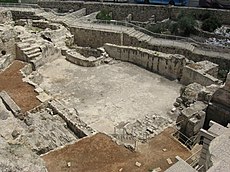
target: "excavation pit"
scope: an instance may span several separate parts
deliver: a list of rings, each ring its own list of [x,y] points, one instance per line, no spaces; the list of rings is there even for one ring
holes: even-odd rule
[[[60,100],[63,104],[69,108],[74,108],[78,110],[80,118],[95,130],[109,134],[113,134],[115,126],[123,122],[129,122],[131,123],[143,119],[147,116],[156,114],[165,118],[166,120],[174,117],[168,114],[172,107],[172,103],[179,95],[180,84],[175,81],[171,81],[163,77],[148,71],[130,63],[119,62],[112,65],[102,65],[92,68],[82,67],[71,63],[62,58],[60,58],[39,68],[38,72],[43,76],[43,82],[39,85],[42,88],[56,99]]]

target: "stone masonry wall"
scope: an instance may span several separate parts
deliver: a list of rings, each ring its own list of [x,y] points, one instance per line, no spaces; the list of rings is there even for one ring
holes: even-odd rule
[[[179,47],[169,46],[161,44],[157,45],[150,44],[147,42],[138,40],[137,38],[129,36],[128,34],[124,34],[123,37],[123,45],[128,46],[142,47],[143,48],[166,53],[175,54],[181,54],[183,55],[190,60],[197,62],[205,60],[207,60],[219,65],[220,68],[223,69],[229,69],[230,64],[230,60],[225,58],[217,57],[219,56],[214,57],[210,57],[204,53],[200,52],[195,52],[195,53],[192,51],[183,47]]]
[[[222,125],[227,126],[228,123],[230,123],[230,73],[229,73],[226,80],[225,85],[221,88],[218,89],[213,95],[206,112],[205,128],[208,128],[209,121],[211,120],[216,122]]]
[[[107,31],[103,31],[90,29],[82,28],[70,28],[70,32],[74,35],[74,42],[79,46],[97,48],[102,46],[106,43],[113,43],[119,45],[121,45],[122,40],[121,39],[121,33],[117,32]]]
[[[184,7],[180,7],[176,6],[172,7],[164,6],[151,5],[137,4],[120,4],[110,3],[94,2],[72,1],[61,1],[63,2],[57,1],[41,1],[37,4],[44,8],[54,8],[58,9],[59,12],[67,12],[70,10],[74,10],[74,11],[78,10],[82,8],[86,8],[87,12],[87,14],[94,12],[99,11],[104,8],[112,12],[113,14],[113,19],[118,20],[123,20],[130,14],[132,14],[132,19],[136,21],[147,21],[151,16],[155,15],[156,20],[159,21],[170,17],[174,19],[182,12],[185,14],[192,14],[198,16],[203,13],[208,12],[212,15],[215,15],[219,20],[225,24],[230,24],[230,12],[229,10],[211,9]]]
[[[222,82],[215,77],[217,77],[218,69],[218,65],[215,64],[208,61],[202,61],[197,63],[186,65],[183,69],[182,77],[180,81],[180,82],[185,85],[188,85],[194,82],[198,83],[204,86],[208,86],[212,84],[215,84],[220,85]],[[205,66],[199,65],[203,62],[205,62],[203,65]],[[210,66],[210,68],[207,68],[207,66]]]
[[[71,34],[74,35],[74,43],[78,45],[78,46],[87,47],[97,48],[102,46],[106,43],[110,43],[112,44],[130,46],[139,47],[155,51],[172,54],[181,54],[183,55],[190,60],[192,60],[196,62],[204,60],[206,60],[210,61],[219,65],[221,69],[229,69],[230,64],[230,60],[229,59],[225,59],[218,57],[210,57],[204,54],[195,52],[195,53],[192,51],[183,47],[178,47],[160,44],[159,45],[155,44],[156,45],[150,44],[146,41],[138,40],[135,36],[131,36],[125,33],[118,32],[114,31],[104,30],[98,30],[91,28],[81,28],[71,27],[70,30]]]
[[[119,46],[111,44],[105,44],[104,47],[106,51],[110,56],[111,57],[120,60],[133,63],[146,69],[150,71],[155,72],[168,78],[173,79],[180,79],[181,77],[183,68],[186,64],[188,60],[184,57],[185,56],[174,54],[176,55],[162,53],[160,52],[152,51],[141,48],[130,47],[124,46]]]

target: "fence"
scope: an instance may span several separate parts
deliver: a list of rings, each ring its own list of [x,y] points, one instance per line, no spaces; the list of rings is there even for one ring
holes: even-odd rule
[[[173,133],[172,134],[173,138],[174,137],[185,145],[189,148],[191,149],[196,143],[195,140],[200,136],[194,136],[190,138],[189,138],[177,129],[175,128],[176,131]]]

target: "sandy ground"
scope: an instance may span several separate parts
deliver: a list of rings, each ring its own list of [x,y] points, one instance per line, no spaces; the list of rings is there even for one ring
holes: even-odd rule
[[[188,158],[191,154],[190,152],[172,137],[171,134],[174,130],[172,128],[168,128],[160,134],[149,141],[148,143],[140,145],[137,152],[132,152],[122,146],[118,145],[114,142],[107,136],[103,134],[97,134],[91,137],[82,139],[74,144],[65,147],[56,151],[51,152],[42,157],[44,159],[49,172],[64,172],[62,171],[71,172],[118,172],[121,168],[123,172],[147,172],[159,167],[163,170],[167,169],[170,165],[168,164],[166,159],[169,158],[174,162],[177,155],[184,159]],[[135,164],[136,162],[140,162],[142,166],[138,167]],[[70,162],[71,167],[67,167],[68,162]],[[167,151],[163,151],[164,148]]]
[[[115,126],[122,122],[133,122],[137,119],[143,118],[147,115],[157,113],[167,118],[167,112],[172,108],[172,104],[179,95],[180,84],[174,81],[170,81],[158,75],[132,64],[122,62],[111,65],[100,65],[102,66],[88,68],[75,65],[67,61],[64,59],[58,59],[41,67],[38,71],[44,76],[44,80],[40,86],[54,97],[61,100],[70,108],[75,108],[78,110],[81,119],[95,129],[101,132],[105,132],[109,134],[113,133]]]
[[[32,109],[40,104],[40,101],[36,98],[37,94],[37,93],[34,92],[34,87],[25,82],[22,81],[22,74],[20,73],[20,69],[24,67],[25,64],[23,62],[19,61],[14,61],[5,71],[1,72],[0,73],[0,91],[5,90],[11,97],[22,110],[22,112],[25,112]]]

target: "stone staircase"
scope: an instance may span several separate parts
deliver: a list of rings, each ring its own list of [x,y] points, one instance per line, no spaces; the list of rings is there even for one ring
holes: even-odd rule
[[[130,28],[132,29],[127,30],[125,33],[129,35],[131,37],[133,37],[140,41],[149,42],[147,43],[152,44],[152,42],[150,40],[152,39],[152,37],[144,33],[134,29],[135,28]],[[183,45],[184,48],[192,52],[193,52],[196,47],[192,44],[187,42],[183,43],[182,44],[182,45],[178,43],[178,46],[181,47]],[[172,44],[173,40],[166,40],[166,41],[163,39],[157,39],[158,40],[157,42],[163,45],[170,46],[172,45],[177,46],[174,40],[174,44],[173,42]],[[153,38],[154,39],[155,39],[157,38]]]
[[[122,134],[112,134],[112,136],[116,138],[116,139],[120,141],[126,145],[129,145],[133,147],[134,150],[136,147],[136,143],[137,145],[136,141],[137,142],[133,136],[132,135],[124,134],[126,133]]]
[[[16,45],[17,49],[18,59],[32,64],[33,71],[47,62],[52,60],[52,59],[56,58],[61,54],[59,50],[51,43],[41,38],[33,37],[35,35],[28,35],[26,36],[20,37],[20,42],[17,42]]]
[[[148,35],[142,32],[138,31],[133,28],[130,29],[125,32],[125,33],[129,35],[130,37],[134,37],[140,41],[144,41],[147,42],[151,40],[151,36]]]
[[[25,38],[27,39],[22,39],[22,42],[18,42],[17,45],[18,49],[20,52],[21,59],[26,62],[31,63],[33,65],[33,69],[34,69],[42,65],[37,62],[42,58],[42,50],[39,44],[37,44],[35,40],[32,38]]]

